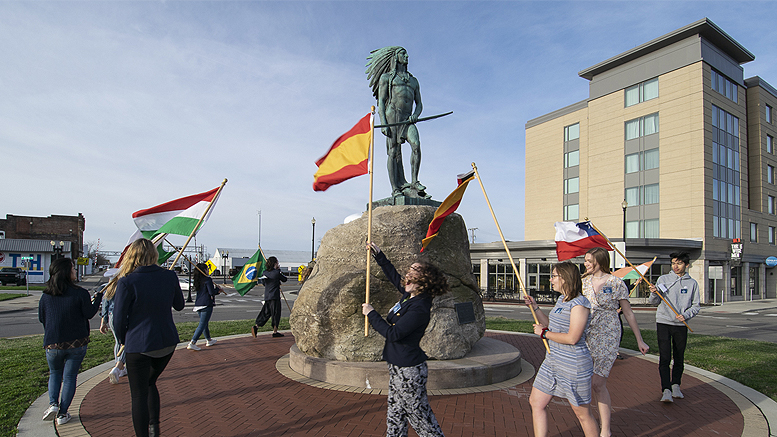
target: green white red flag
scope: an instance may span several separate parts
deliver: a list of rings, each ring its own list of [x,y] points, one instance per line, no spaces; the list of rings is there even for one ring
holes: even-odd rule
[[[136,225],[146,238],[150,238],[154,235],[164,233],[188,236],[195,232],[198,223],[211,203],[215,206],[218,199],[219,186],[209,191],[173,200],[150,208],[137,211],[131,215]],[[201,228],[208,219],[213,210],[212,206],[198,227]]]

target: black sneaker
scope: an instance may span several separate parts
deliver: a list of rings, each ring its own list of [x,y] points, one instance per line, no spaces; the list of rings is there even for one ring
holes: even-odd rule
[[[282,334],[278,332],[272,334],[273,337],[284,337],[284,334]]]

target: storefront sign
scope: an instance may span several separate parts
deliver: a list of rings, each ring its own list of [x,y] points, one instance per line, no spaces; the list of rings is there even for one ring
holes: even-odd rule
[[[730,250],[731,257],[731,262],[733,266],[740,266],[741,264],[743,248],[743,244],[739,239],[735,239],[731,244],[731,252]]]
[[[777,266],[777,257],[771,256],[767,258],[766,257],[765,264],[769,267],[773,267]]]

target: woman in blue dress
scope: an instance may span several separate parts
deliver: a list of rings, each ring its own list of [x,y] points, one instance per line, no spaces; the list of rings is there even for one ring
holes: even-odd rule
[[[586,437],[594,437],[599,435],[598,426],[589,408],[591,400],[591,380],[593,372],[593,365],[590,353],[586,345],[585,332],[588,322],[591,304],[582,294],[581,276],[577,266],[568,261],[554,265],[550,280],[552,288],[563,296],[547,316],[540,311],[533,298],[525,295],[526,305],[533,308],[539,323],[534,325],[534,332],[548,342],[550,350],[537,373],[529,399],[532,410],[534,433],[537,437],[548,435],[548,415],[546,409],[553,396],[564,398],[569,402],[580,423]]]

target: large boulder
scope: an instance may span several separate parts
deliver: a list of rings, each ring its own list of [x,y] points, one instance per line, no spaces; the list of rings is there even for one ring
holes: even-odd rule
[[[472,271],[465,223],[460,215],[454,213],[446,218],[436,238],[419,254],[422,241],[435,211],[433,206],[391,206],[376,208],[373,212],[372,240],[378,244],[400,273],[404,274],[412,263],[422,259],[437,266],[446,274],[452,292],[435,298],[431,312],[431,319],[420,345],[429,357],[442,360],[462,358],[485,333],[485,316],[482,303]],[[365,248],[367,225],[367,213],[360,218],[329,230],[322,239],[314,269],[302,287],[291,314],[290,323],[297,347],[309,356],[345,361],[381,361],[384,338],[370,327],[368,337],[364,336],[365,319],[361,311],[361,305],[365,300],[367,252]],[[370,302],[384,317],[401,296],[371,258]],[[476,319],[473,323],[460,324],[453,305],[471,301]]]

